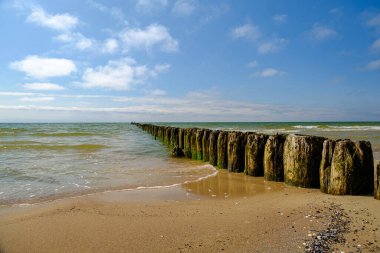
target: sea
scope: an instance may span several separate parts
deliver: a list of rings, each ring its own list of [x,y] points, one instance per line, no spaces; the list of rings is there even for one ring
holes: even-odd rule
[[[216,174],[216,169],[205,163],[184,158],[171,158],[171,148],[165,145],[137,127],[128,123],[24,123],[0,123],[0,205],[6,205],[35,203],[62,198],[115,190],[131,190],[135,189],[169,187],[198,181]],[[183,127],[195,127],[225,130],[251,131],[269,134],[281,133],[313,135],[337,139],[367,140],[371,142],[375,160],[380,160],[380,122],[238,122],[223,122],[213,123],[201,122],[195,123],[161,122],[153,124]]]

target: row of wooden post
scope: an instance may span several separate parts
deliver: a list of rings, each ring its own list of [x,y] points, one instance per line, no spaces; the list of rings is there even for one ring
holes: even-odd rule
[[[374,192],[375,199],[380,199],[380,162],[374,170],[374,163],[371,145],[369,141],[333,140],[322,137],[288,134],[269,135],[252,132],[227,131],[193,128],[182,128],[149,124],[131,123],[133,124],[152,134],[156,138],[160,138],[165,144],[181,149],[184,155],[190,158],[207,162],[221,169],[226,169],[230,172],[243,172],[248,175],[257,177],[264,176],[265,180],[283,182],[290,185],[308,188],[320,188],[322,192],[337,195],[364,195]]]

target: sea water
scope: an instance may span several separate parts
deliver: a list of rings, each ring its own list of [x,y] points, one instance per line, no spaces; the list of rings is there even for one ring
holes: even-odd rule
[[[0,204],[31,203],[52,199],[114,189],[135,189],[145,187],[162,187],[179,184],[188,181],[193,181],[216,172],[214,168],[201,162],[184,159],[174,159],[170,157],[171,152],[170,148],[155,140],[149,135],[129,123],[99,123],[81,124],[0,124]]]
[[[139,189],[143,187],[165,187],[182,183],[196,181],[209,175],[215,174],[215,169],[204,163],[187,159],[178,159],[170,157],[171,149],[140,129],[128,123],[88,123],[56,124],[0,124],[0,204],[32,203],[69,196],[73,196],[108,190],[131,189]],[[380,159],[380,123],[368,122],[357,123],[351,122],[275,123],[176,123],[157,123],[155,124],[183,127],[201,127],[213,129],[252,131],[270,134],[279,133],[294,133],[323,136],[335,139],[348,138],[355,140],[367,140],[371,141],[375,159]]]

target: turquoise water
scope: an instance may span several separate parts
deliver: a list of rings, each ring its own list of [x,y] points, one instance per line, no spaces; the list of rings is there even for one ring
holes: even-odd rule
[[[164,186],[179,184],[188,181],[192,181],[214,173],[213,168],[200,162],[187,159],[175,159],[170,157],[170,149],[140,129],[128,123],[75,123],[73,124],[0,124],[0,204],[31,203],[52,199],[114,189],[133,189],[141,187]],[[336,139],[343,138],[371,141],[374,152],[375,159],[380,159],[380,122],[366,122],[360,123],[350,122],[342,123],[334,122],[300,123],[158,123],[156,124],[184,127],[199,127],[230,130],[253,131],[271,134],[278,132],[289,133],[297,133],[323,136]]]

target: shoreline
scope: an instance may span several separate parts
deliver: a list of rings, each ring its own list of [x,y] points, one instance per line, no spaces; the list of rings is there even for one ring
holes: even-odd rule
[[[331,245],[340,250],[358,250],[358,244],[361,252],[375,252],[380,249],[380,216],[378,212],[380,205],[375,199],[365,196],[334,196],[321,193],[318,189],[307,189],[288,186],[283,183],[269,182],[261,178],[246,177],[242,174],[228,173],[222,170],[215,176],[187,185],[156,189],[144,189],[133,191],[106,192],[66,199],[28,206],[0,208],[0,252],[107,252],[111,251],[158,252],[303,252],[311,239],[317,236],[318,231],[325,229],[334,210],[331,205],[337,205],[345,211],[350,222],[349,232],[344,235],[347,245]]]
[[[193,180],[186,180],[185,182],[175,183],[167,185],[138,186],[134,186],[127,188],[122,186],[111,188],[102,188],[87,190],[78,191],[65,193],[48,195],[40,198],[34,199],[28,202],[23,200],[19,201],[6,201],[0,202],[0,208],[15,207],[19,206],[36,205],[57,201],[67,199],[72,199],[104,193],[121,192],[137,191],[139,190],[152,189],[171,188],[191,183],[195,183],[217,175],[219,170],[210,164],[206,163],[199,162],[197,169],[204,167],[211,171],[212,173],[200,177]],[[182,157],[177,159],[183,159]]]

